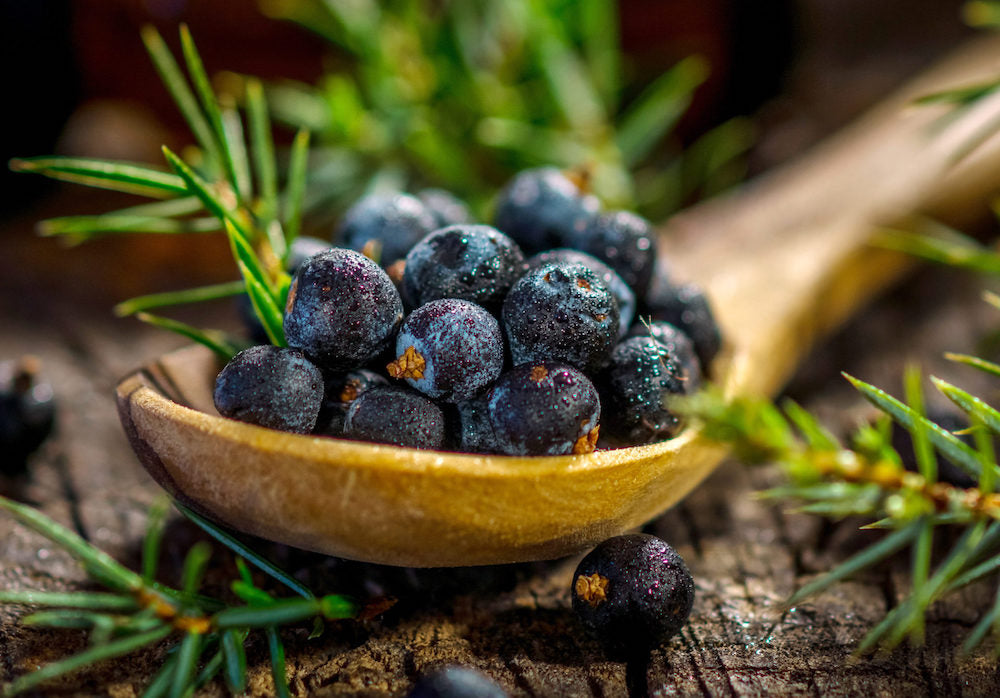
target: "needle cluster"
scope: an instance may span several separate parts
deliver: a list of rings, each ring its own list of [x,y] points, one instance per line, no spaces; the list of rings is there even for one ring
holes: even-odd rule
[[[120,234],[187,234],[223,232],[227,236],[240,278],[234,282],[143,296],[120,303],[115,310],[121,316],[131,315],[200,342],[227,360],[244,346],[242,342],[217,331],[203,330],[150,312],[155,309],[246,294],[270,342],[283,347],[282,312],[290,284],[288,269],[290,250],[301,229],[310,133],[298,131],[287,157],[283,188],[279,187],[277,158],[264,89],[259,79],[246,79],[242,111],[231,95],[216,94],[188,29],[180,26],[183,62],[179,64],[158,32],[150,26],[143,29],[142,38],[155,67],[185,119],[197,144],[185,158],[164,146],[165,167],[89,158],[45,156],[11,160],[10,166],[17,171],[32,172],[62,180],[140,196],[152,201],[93,216],[74,215],[42,221],[40,231],[76,244],[101,236]]]
[[[326,41],[332,55],[328,70],[314,85],[280,81],[268,90],[275,118],[298,128],[308,128],[323,147],[317,150],[313,181],[319,184],[308,208],[321,212],[341,211],[375,182],[389,183],[403,192],[427,186],[447,189],[471,204],[480,219],[498,187],[520,171],[548,163],[566,169],[586,163],[592,174],[592,189],[610,208],[635,210],[657,221],[682,205],[730,186],[744,176],[744,155],[753,138],[747,119],[730,119],[682,149],[674,131],[710,70],[702,56],[686,57],[648,80],[620,46],[619,3],[614,0],[584,0],[574,3],[528,0],[482,3],[405,0],[398,2],[325,2],[321,0],[290,0],[264,5],[267,13],[303,26]]]
[[[18,522],[54,542],[76,558],[93,581],[100,583],[107,591],[52,592],[33,590],[0,590],[0,603],[41,607],[20,619],[23,624],[49,627],[83,629],[89,633],[89,648],[17,678],[3,688],[4,695],[15,695],[98,662],[168,642],[168,648],[161,668],[151,677],[143,694],[146,698],[188,696],[220,675],[232,694],[242,694],[247,686],[247,664],[245,648],[253,633],[263,633],[270,655],[276,696],[290,696],[286,677],[284,648],[278,629],[282,626],[312,621],[314,637],[322,632],[325,621],[354,618],[385,609],[384,600],[366,608],[346,595],[315,596],[310,590],[223,530],[180,505],[175,505],[182,513],[237,555],[235,562],[240,576],[230,583],[231,601],[199,593],[212,548],[204,541],[194,544],[185,557],[179,589],[155,581],[166,510],[164,503],[152,508],[148,530],[143,543],[142,572],[132,571],[61,525],[32,508],[0,496],[0,507],[10,513]],[[278,598],[255,583],[248,562],[295,593],[295,598]]]
[[[862,425],[844,444],[798,404],[788,401],[779,406],[765,399],[726,400],[714,389],[680,399],[676,408],[702,422],[707,437],[732,445],[737,456],[748,463],[777,463],[787,482],[765,493],[769,497],[798,504],[800,511],[836,519],[859,517],[870,520],[866,528],[884,529],[887,535],[800,589],[787,602],[790,606],[902,551],[909,550],[911,561],[908,594],[858,645],[858,654],[876,649],[891,650],[904,641],[922,642],[927,610],[938,599],[976,581],[997,584],[995,572],[1000,568],[1000,469],[993,448],[993,436],[1000,433],[1000,412],[957,386],[933,377],[933,384],[967,415],[973,444],[924,416],[920,374],[913,368],[906,375],[906,400],[901,400],[855,377],[844,375],[883,415],[876,423]],[[966,639],[963,650],[970,651],[987,641],[1000,654],[1000,586],[996,602],[986,609]],[[917,470],[907,469],[892,442],[893,421],[910,433],[914,448]],[[976,483],[972,488],[957,486],[939,478],[938,457],[956,465]],[[935,531],[952,529],[954,543],[942,554],[934,554]],[[979,360],[978,367],[1000,376],[1000,367]]]

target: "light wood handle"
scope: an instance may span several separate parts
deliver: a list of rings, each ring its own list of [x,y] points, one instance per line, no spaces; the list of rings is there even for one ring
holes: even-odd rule
[[[899,277],[913,263],[910,258],[868,245],[879,226],[906,224],[906,219],[921,213],[960,225],[984,214],[987,199],[1000,185],[1000,93],[991,94],[966,107],[943,104],[915,104],[917,97],[946,89],[1000,79],[1000,40],[992,37],[969,46],[886,101],[859,122],[785,167],[724,197],[696,207],[677,216],[665,226],[664,241],[678,271],[706,286],[730,349],[718,368],[729,394],[776,392],[816,340],[843,322],[862,303]]]

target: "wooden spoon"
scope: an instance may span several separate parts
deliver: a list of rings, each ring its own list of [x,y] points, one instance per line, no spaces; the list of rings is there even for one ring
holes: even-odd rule
[[[192,508],[238,530],[302,548],[349,558],[407,566],[462,566],[545,559],[570,554],[647,521],[685,496],[723,459],[725,448],[706,440],[694,425],[669,442],[575,456],[524,458],[436,452],[276,432],[223,418],[214,410],[211,392],[219,366],[209,351],[194,346],[165,356],[120,382],[117,392],[122,424],[143,465],[166,490]],[[666,222],[663,240],[674,272],[701,283],[708,291],[726,340],[712,371],[727,395],[770,394],[778,390],[816,339],[846,319],[866,299],[894,280],[910,265],[904,257],[867,246],[877,226],[904,221],[918,212],[958,223],[983,210],[984,200],[1000,186],[1000,142],[991,135],[1000,123],[1000,95],[990,95],[965,108],[912,104],[914,96],[991,79],[1000,73],[1000,42],[992,40],[972,45],[876,109],[856,125],[793,164],[720,199],[692,209]]]

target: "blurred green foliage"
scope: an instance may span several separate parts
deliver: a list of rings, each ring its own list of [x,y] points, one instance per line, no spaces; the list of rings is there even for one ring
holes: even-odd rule
[[[278,81],[268,87],[268,100],[276,120],[314,133],[309,210],[334,216],[366,191],[377,188],[412,189],[429,186],[443,187],[466,199],[481,218],[487,217],[492,196],[517,170],[547,164],[587,169],[595,192],[608,207],[632,208],[657,221],[686,203],[729,186],[743,178],[742,158],[753,138],[747,120],[728,121],[685,150],[673,134],[710,67],[697,55],[679,61],[647,85],[629,82],[629,62],[620,45],[617,3],[612,0],[386,0],[261,0],[262,10],[270,16],[296,22],[328,40],[331,50],[328,67],[316,85]]]
[[[972,27],[996,28],[1000,27],[1000,2],[993,0],[973,0],[964,4],[962,9],[964,21]]]

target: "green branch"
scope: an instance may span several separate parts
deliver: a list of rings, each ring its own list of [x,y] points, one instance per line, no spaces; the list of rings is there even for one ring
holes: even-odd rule
[[[282,599],[255,585],[241,558],[236,559],[241,578],[232,582],[244,605],[228,606],[199,592],[211,550],[205,542],[195,543],[184,559],[181,588],[164,587],[153,581],[163,529],[164,504],[153,506],[143,547],[143,575],[136,574],[61,525],[33,509],[0,496],[0,507],[13,515],[15,519],[66,550],[80,561],[87,573],[112,591],[46,592],[27,589],[0,591],[0,603],[39,606],[45,609],[23,617],[22,623],[57,628],[83,629],[90,632],[90,648],[18,677],[4,687],[4,695],[15,695],[106,660],[159,645],[166,640],[173,640],[161,667],[147,686],[145,696],[186,696],[221,672],[228,686],[235,694],[245,690],[247,679],[246,643],[253,632],[262,630],[269,646],[276,688],[287,691],[283,647],[278,627],[313,620],[315,637],[323,622],[357,618],[364,610],[354,599],[341,595],[317,596],[235,539],[227,533],[186,510],[181,509],[230,548],[234,547],[273,577],[299,592],[298,598]]]

